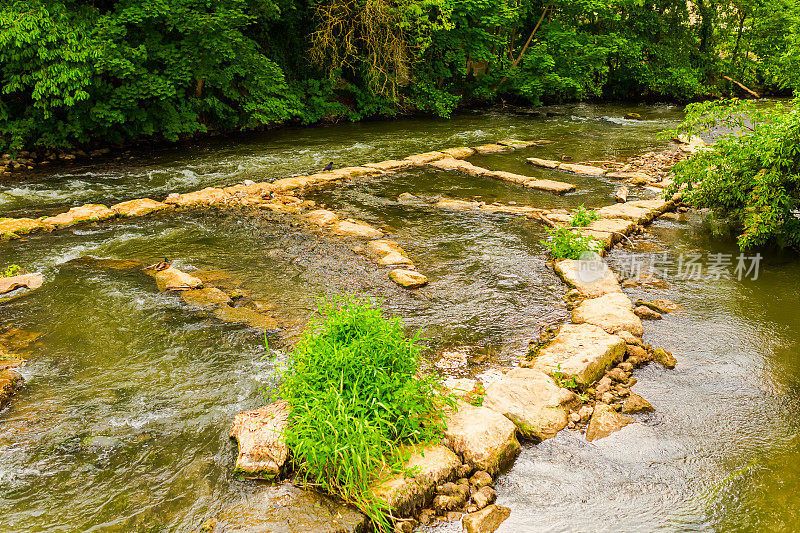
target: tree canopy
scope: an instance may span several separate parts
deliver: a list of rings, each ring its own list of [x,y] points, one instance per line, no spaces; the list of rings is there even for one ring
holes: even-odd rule
[[[260,128],[291,121],[307,123],[421,112],[447,116],[457,107],[503,101],[527,105],[594,98],[665,99],[684,101],[740,91],[723,76],[770,91],[788,91],[800,73],[799,6],[796,0],[611,0],[155,0],[6,0],[0,8],[0,148],[14,150],[35,147],[65,147],[101,139],[107,143],[149,138],[173,140],[203,132]]]

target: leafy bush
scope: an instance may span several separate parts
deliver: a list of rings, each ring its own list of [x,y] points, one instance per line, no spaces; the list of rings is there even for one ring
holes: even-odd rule
[[[581,204],[577,209],[573,215],[571,221],[572,226],[577,226],[584,227],[590,224],[591,222],[599,219],[599,215],[594,211],[589,211]]]
[[[756,109],[752,103],[734,99],[688,105],[685,122],[670,134],[695,135],[713,130],[722,132],[711,150],[705,150],[678,164],[673,168],[676,178],[672,188],[667,194],[673,193],[682,185],[686,185],[685,200],[697,206],[710,208],[715,217],[728,219],[739,232],[738,243],[742,249],[769,244],[800,249],[800,213],[798,209],[800,201],[800,103],[796,100],[789,105],[781,105],[768,109]]]
[[[540,241],[543,245],[547,247],[551,255],[555,259],[579,259],[582,253],[588,251],[599,252],[602,248],[602,243],[592,237],[583,235],[577,230],[565,227],[548,229],[549,239]]]
[[[6,270],[0,271],[0,278],[5,278],[14,276],[26,273],[23,268],[16,264],[11,264],[4,269]]]
[[[404,444],[435,440],[442,430],[441,408],[447,399],[437,394],[434,378],[419,375],[419,348],[415,341],[405,336],[399,318],[386,319],[380,310],[369,304],[352,298],[320,303],[321,319],[312,325],[298,343],[279,392],[291,407],[290,425],[285,439],[292,451],[298,478],[337,495],[360,508],[381,527],[388,528],[387,510],[370,492],[382,467],[386,466],[400,472],[402,461],[398,448]]]

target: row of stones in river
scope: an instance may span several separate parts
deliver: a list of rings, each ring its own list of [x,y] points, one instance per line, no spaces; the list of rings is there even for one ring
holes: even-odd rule
[[[580,262],[568,259],[556,262],[554,268],[577,296],[571,323],[563,326],[555,337],[535,352],[521,358],[519,367],[504,370],[499,378],[486,387],[481,407],[460,400],[455,410],[446,414],[447,421],[441,444],[413,447],[407,466],[419,473],[412,477],[385,472],[373,491],[392,509],[393,516],[417,516],[449,481],[466,479],[475,471],[495,476],[512,464],[520,449],[520,438],[538,441],[553,437],[569,424],[582,402],[575,393],[558,385],[553,376],[588,387],[602,378],[612,366],[627,364],[631,369],[646,360],[634,362],[630,355],[644,351],[642,320],[635,314],[630,299],[622,292],[616,275],[609,269],[591,281],[584,281]],[[288,425],[289,411],[287,404],[282,401],[236,416],[230,435],[239,442],[236,471],[247,476],[276,478],[286,474],[285,465],[290,453],[280,437]],[[600,221],[612,221],[601,228],[587,229],[602,238],[609,248],[616,240],[614,235],[600,231],[611,227],[620,234],[630,233],[638,224],[645,224],[676,207],[677,196],[669,201],[657,199],[599,208]],[[607,403],[598,401],[588,412],[587,440],[601,438],[635,421]],[[489,524],[508,516],[500,505],[487,505],[485,509],[476,509],[473,501],[471,512],[465,519],[482,523],[484,514]],[[481,203],[457,203],[458,208],[481,209]],[[527,215],[530,211],[511,209],[513,213]],[[620,363],[627,355],[631,363]]]

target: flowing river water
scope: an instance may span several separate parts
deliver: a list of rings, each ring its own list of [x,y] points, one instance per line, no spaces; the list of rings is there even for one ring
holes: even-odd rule
[[[398,194],[509,202],[540,207],[594,207],[611,203],[617,184],[611,180],[568,175],[526,166],[524,157],[571,157],[576,161],[622,158],[666,146],[657,133],[682,119],[679,107],[577,105],[552,108],[537,116],[495,112],[464,113],[449,120],[410,119],[279,131],[209,140],[189,146],[126,154],[95,163],[42,170],[0,182],[0,216],[41,216],[88,202],[111,203],[141,196],[157,198],[210,186],[274,179],[321,168],[330,160],[341,167],[447,147],[479,144],[502,138],[547,139],[554,143],[511,153],[470,158],[478,166],[573,182],[578,191],[559,197],[497,181],[447,172],[417,170],[321,189],[308,198],[381,228],[401,244],[432,283],[412,293],[389,282],[386,272],[350,249],[355,244],[303,229],[289,218],[248,211],[189,211],[79,227],[0,244],[0,267],[14,263],[45,274],[46,284],[31,295],[0,304],[0,323],[40,333],[22,370],[27,383],[0,415],[0,531],[190,531],[215,512],[253,491],[255,484],[234,478],[235,445],[227,435],[234,414],[259,406],[274,385],[275,367],[314,311],[317,297],[350,292],[373,298],[422,337],[431,360],[445,348],[470,347],[472,375],[515,361],[542,325],[565,316],[562,285],[545,264],[542,227],[532,220],[483,213],[442,211],[423,203],[398,203]],[[679,366],[672,371],[653,365],[637,370],[635,390],[655,406],[657,411],[619,433],[592,443],[567,430],[542,444],[527,444],[512,469],[498,481],[498,502],[513,509],[500,531],[791,531],[800,527],[800,442],[799,263],[793,256],[764,255],[757,280],[670,278],[668,284],[629,290],[632,297],[673,299],[682,309],[645,326],[645,341],[675,352]],[[222,323],[171,294],[158,292],[152,279],[119,263],[89,260],[95,258],[155,262],[166,256],[186,270],[201,269],[220,286],[235,287],[270,306],[283,329],[266,337],[249,327]],[[673,264],[690,254],[738,254],[733,239],[692,212],[676,220],[659,220],[629,247],[615,250],[608,260],[619,269],[634,256],[646,261],[656,252]],[[444,524],[432,531],[459,531],[460,526]],[[633,189],[633,196],[650,197],[654,192]],[[631,110],[644,120],[622,119]]]

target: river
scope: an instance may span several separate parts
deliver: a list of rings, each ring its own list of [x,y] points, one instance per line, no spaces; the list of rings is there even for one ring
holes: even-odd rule
[[[313,312],[317,298],[349,291],[372,298],[421,334],[431,359],[444,348],[468,346],[476,362],[460,376],[512,363],[545,322],[565,316],[562,285],[545,265],[544,231],[533,221],[503,215],[442,211],[425,204],[400,204],[398,194],[509,202],[544,207],[600,206],[613,202],[614,180],[566,175],[525,165],[525,156],[600,160],[624,157],[666,146],[657,133],[681,120],[680,108],[672,106],[571,105],[554,107],[537,116],[491,111],[458,114],[452,120],[414,119],[293,129],[211,139],[189,145],[133,152],[87,164],[41,170],[0,182],[0,216],[41,216],[87,202],[113,203],[145,195],[156,198],[209,186],[275,179],[318,169],[330,161],[339,166],[383,160],[444,147],[481,144],[501,138],[548,139],[550,144],[501,155],[474,156],[470,161],[488,168],[574,182],[578,190],[561,198],[497,181],[451,173],[415,170],[315,191],[312,200],[384,229],[405,248],[432,284],[413,293],[398,288],[372,263],[353,252],[349,243],[304,230],[283,217],[248,211],[198,211],[95,224],[0,244],[0,267],[14,263],[45,274],[46,285],[29,296],[0,304],[0,322],[42,334],[29,352],[25,386],[0,415],[0,531],[190,531],[210,515],[252,491],[255,484],[234,478],[235,447],[226,434],[234,414],[259,406],[274,385],[276,365]],[[800,411],[800,317],[797,313],[800,267],[796,258],[765,253],[757,279],[670,279],[667,286],[629,291],[633,297],[673,299],[682,309],[645,326],[645,341],[673,351],[679,362],[675,371],[652,365],[636,371],[636,391],[656,406],[656,412],[617,434],[590,444],[569,430],[541,444],[527,444],[513,468],[498,481],[498,502],[513,509],[500,531],[732,531],[793,530],[800,526],[800,440],[797,436]],[[158,293],[150,277],[85,257],[155,262],[166,256],[183,268],[204,270],[221,286],[235,287],[271,307],[283,329],[267,337],[247,327],[222,323],[171,294]],[[619,269],[633,256],[647,260],[658,251],[674,264],[687,254],[739,253],[730,234],[713,232],[701,214],[691,213],[676,220],[659,220],[629,248],[614,250],[609,259]],[[634,188],[633,197],[650,197],[655,193]],[[627,112],[638,112],[644,120],[622,119]],[[442,525],[433,531],[458,531],[454,525]]]

